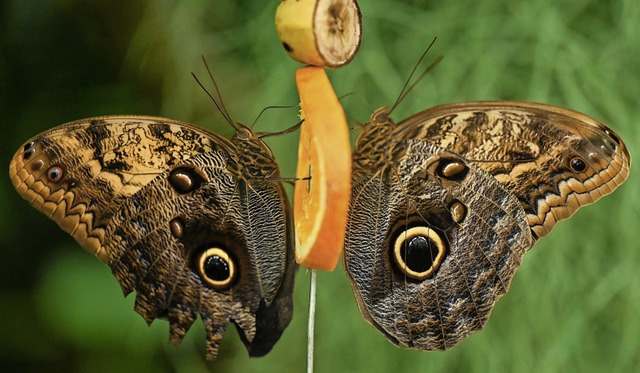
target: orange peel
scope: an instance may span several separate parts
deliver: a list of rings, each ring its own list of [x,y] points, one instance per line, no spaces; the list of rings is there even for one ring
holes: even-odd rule
[[[301,126],[296,177],[299,179],[296,183],[294,191],[294,217],[296,236],[296,259],[298,263],[309,268],[331,271],[335,268],[344,244],[350,194],[351,172],[351,151],[349,131],[344,111],[338,100],[324,69],[320,67],[306,66],[296,70],[296,82],[300,98],[301,116],[304,120]]]

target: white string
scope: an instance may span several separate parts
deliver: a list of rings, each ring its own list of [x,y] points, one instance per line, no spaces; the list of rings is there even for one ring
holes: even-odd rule
[[[315,318],[316,302],[316,270],[312,269],[311,271],[310,284],[309,312],[308,325],[308,333],[307,366],[307,373],[313,373],[314,341]]]

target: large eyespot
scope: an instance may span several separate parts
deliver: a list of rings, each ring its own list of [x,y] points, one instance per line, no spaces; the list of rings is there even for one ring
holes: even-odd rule
[[[586,170],[587,166],[584,160],[578,157],[577,157],[570,159],[570,166],[573,171],[578,173],[582,172]]]
[[[48,179],[52,182],[57,182],[63,179],[64,173],[62,168],[58,166],[51,166],[47,171],[47,175]]]
[[[400,233],[395,240],[393,246],[393,258],[396,265],[399,270],[408,277],[415,280],[422,281],[433,276],[444,260],[447,250],[444,241],[436,231],[430,228],[423,226],[416,226],[408,229]]]
[[[205,283],[217,290],[223,290],[229,287],[233,282],[237,276],[237,268],[234,261],[223,248],[213,247],[202,252],[197,259],[196,266],[199,275]]]
[[[194,167],[180,166],[171,171],[168,178],[170,185],[180,194],[185,194],[193,191],[199,188],[206,180],[205,176],[200,169]]]

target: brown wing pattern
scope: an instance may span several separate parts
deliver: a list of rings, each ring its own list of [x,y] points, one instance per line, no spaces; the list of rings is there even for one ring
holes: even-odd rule
[[[178,344],[199,314],[203,320],[208,336],[208,357],[215,357],[223,331],[231,320],[235,323],[251,355],[260,356],[269,351],[291,319],[293,282],[296,267],[293,261],[293,235],[288,202],[282,184],[268,178],[279,176],[278,167],[266,145],[247,129],[230,141],[189,124],[163,118],[145,117],[103,117],[74,122],[54,128],[28,141],[15,155],[10,165],[10,176],[18,192],[33,205],[55,221],[87,250],[109,265],[126,294],[137,291],[135,309],[150,323],[157,318],[168,318],[171,325],[171,340]]]
[[[627,148],[617,135],[605,125],[580,113],[541,104],[514,102],[470,102],[436,107],[417,114],[397,124],[393,123],[386,108],[376,111],[356,141],[353,157],[353,185],[345,245],[344,260],[362,315],[392,342],[405,347],[425,350],[446,349],[454,346],[468,335],[484,326],[497,300],[505,293],[525,253],[538,239],[549,233],[558,221],[569,217],[582,206],[592,203],[619,187],[629,175],[630,158]]]
[[[88,251],[94,254],[107,264],[111,261],[111,254],[101,245],[105,238],[105,227],[121,204],[165,170],[203,152],[219,151],[228,152],[232,147],[229,141],[191,125],[163,118],[145,117],[103,117],[72,122],[45,132],[28,141],[15,155],[10,164],[10,177],[17,191],[36,208],[57,222],[63,230],[69,233]],[[49,178],[59,174],[59,181]]]
[[[404,138],[423,140],[458,154],[474,162],[497,178],[504,186],[519,198],[526,212],[531,228],[537,238],[547,235],[558,221],[571,217],[580,207],[596,202],[601,197],[610,193],[623,183],[629,175],[630,156],[626,147],[615,132],[600,122],[578,112],[542,104],[519,102],[494,102],[489,101],[446,105],[436,107],[415,115],[399,123],[393,136],[400,144]]]

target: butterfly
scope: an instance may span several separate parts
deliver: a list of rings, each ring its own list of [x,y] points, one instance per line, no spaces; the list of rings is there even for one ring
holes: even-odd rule
[[[344,248],[344,263],[362,316],[393,343],[409,348],[429,350],[450,348],[485,325],[497,300],[505,293],[526,252],[561,220],[616,189],[628,176],[631,156],[621,139],[609,127],[580,113],[548,105],[508,101],[458,103],[434,107],[394,124],[387,107],[377,110],[357,138],[353,153],[352,189]],[[207,333],[207,357],[214,358],[226,326],[233,321],[251,357],[268,353],[291,321],[295,266],[291,209],[282,185],[279,168],[269,147],[250,128],[232,123],[237,131],[231,140],[183,122],[158,117],[108,116],[71,122],[45,132],[26,142],[15,154],[10,165],[10,177],[18,193],[74,237],[81,246],[109,265],[126,295],[136,290],[135,310],[150,324],[156,318],[169,319],[171,340],[178,344],[199,314]]]
[[[541,238],[547,235],[559,221],[570,217],[581,207],[596,201],[622,184],[629,175],[630,155],[620,137],[604,124],[577,112],[544,104],[508,101],[453,103],[435,107],[414,115],[396,124],[390,117],[388,108],[377,110],[357,138],[353,154],[352,190],[344,249],[344,265],[350,279],[360,311],[365,319],[396,345],[421,350],[445,350],[456,345],[467,336],[485,325],[496,302],[506,292],[527,251]]]
[[[292,223],[289,203],[279,176],[279,168],[268,146],[247,127],[236,125],[237,134],[230,140],[190,124],[165,118],[138,116],[107,116],[76,121],[53,128],[30,139],[15,154],[10,165],[10,177],[18,193],[75,238],[82,247],[110,266],[125,295],[136,291],[135,310],[149,323],[158,318],[169,319],[171,342],[179,343],[199,315],[203,321],[207,335],[207,355],[211,359],[217,355],[220,340],[229,322],[234,322],[250,356],[261,356],[269,352],[291,320],[293,285],[297,266],[294,260]]]

